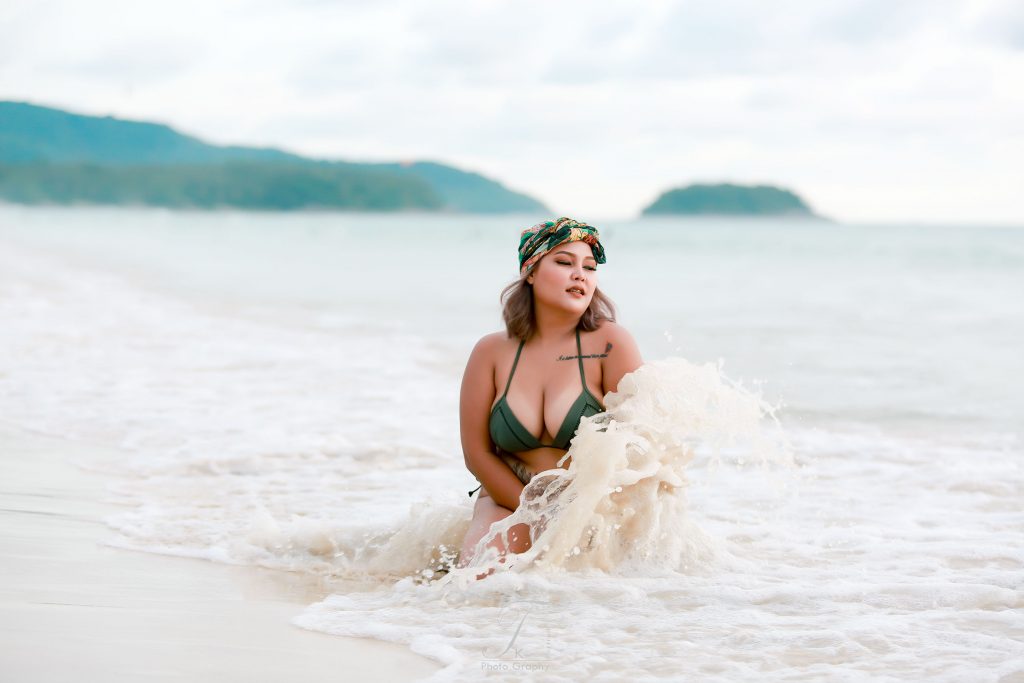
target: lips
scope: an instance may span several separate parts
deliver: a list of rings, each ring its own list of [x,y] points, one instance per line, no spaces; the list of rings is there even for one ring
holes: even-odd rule
[[[585,296],[585,291],[580,287],[575,286],[567,289],[566,291],[571,294],[582,297]]]

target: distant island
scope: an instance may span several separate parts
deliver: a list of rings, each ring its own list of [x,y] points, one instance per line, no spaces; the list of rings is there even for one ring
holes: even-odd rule
[[[26,204],[109,204],[211,209],[221,207],[276,210],[312,209],[453,211],[471,213],[550,212],[542,203],[484,176],[435,162],[362,163],[313,159],[272,148],[211,145],[162,124],[83,115],[23,102],[0,101],[0,200]]]
[[[757,216],[785,216],[821,219],[797,194],[785,189],[768,185],[740,185],[728,183],[714,184],[692,184],[664,192],[652,203],[643,210],[642,215]]]

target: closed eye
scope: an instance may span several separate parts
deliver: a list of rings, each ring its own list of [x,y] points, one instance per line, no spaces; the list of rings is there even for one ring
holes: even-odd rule
[[[556,261],[557,264],[562,265],[572,265],[572,263],[567,261],[561,260],[563,261]],[[585,269],[592,271],[596,271],[598,269],[594,266],[584,266],[584,270]]]

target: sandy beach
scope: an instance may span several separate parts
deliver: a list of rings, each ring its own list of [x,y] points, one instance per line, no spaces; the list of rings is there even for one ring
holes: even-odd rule
[[[102,544],[110,533],[102,520],[119,508],[104,501],[106,476],[90,471],[118,453],[103,448],[30,434],[0,426],[0,515],[0,678],[6,681],[129,680],[218,680],[411,681],[427,676],[440,667],[400,647],[367,639],[333,637],[300,629],[289,622],[294,615],[329,591],[315,577],[121,550]]]

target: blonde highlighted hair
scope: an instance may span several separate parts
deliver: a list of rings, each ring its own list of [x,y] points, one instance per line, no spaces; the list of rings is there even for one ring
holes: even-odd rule
[[[534,308],[534,295],[532,285],[527,282],[525,273],[522,277],[506,286],[502,291],[500,297],[503,309],[502,314],[509,337],[526,341],[536,332],[536,320]],[[584,331],[597,330],[604,321],[615,321],[615,308],[612,300],[602,293],[600,289],[596,287],[589,306],[579,319],[578,328]]]

